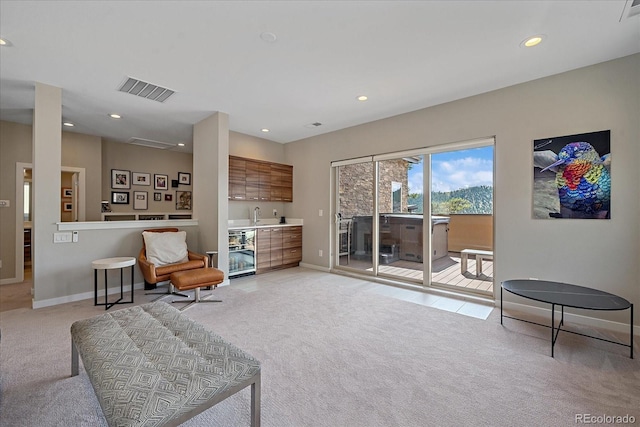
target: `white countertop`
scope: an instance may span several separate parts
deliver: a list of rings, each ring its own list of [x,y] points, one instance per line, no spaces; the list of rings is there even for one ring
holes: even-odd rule
[[[294,218],[287,218],[285,224],[280,224],[278,218],[273,219],[261,219],[257,224],[253,224],[251,220],[246,219],[236,220],[228,220],[228,229],[231,230],[243,229],[272,228],[282,227],[299,226],[303,226],[303,220]]]

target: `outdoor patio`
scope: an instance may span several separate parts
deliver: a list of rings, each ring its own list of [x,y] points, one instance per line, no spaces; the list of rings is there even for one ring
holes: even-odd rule
[[[434,285],[443,287],[464,288],[468,291],[486,294],[493,294],[493,261],[487,260],[482,261],[482,274],[477,278],[475,274],[476,268],[476,262],[474,257],[469,257],[467,270],[463,275],[460,264],[461,260],[459,252],[449,252],[447,256],[434,260],[432,264],[432,281]],[[379,264],[379,270],[380,276],[390,276],[399,277],[412,282],[423,282],[423,263],[401,260],[388,264]],[[348,267],[371,271],[371,263],[351,257]],[[341,265],[348,266],[343,263],[341,258]]]

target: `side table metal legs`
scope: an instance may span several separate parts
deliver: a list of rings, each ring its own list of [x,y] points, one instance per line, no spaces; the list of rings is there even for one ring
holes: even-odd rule
[[[131,297],[129,301],[122,301],[124,297],[124,287],[123,283],[124,267],[120,269],[120,297],[116,301],[110,302],[108,300],[108,269],[104,269],[104,284],[105,290],[104,303],[98,303],[98,270],[94,268],[94,305],[104,305],[106,310],[117,304],[132,303],[134,302],[134,267],[132,264],[131,269]]]
[[[500,324],[503,325],[503,318],[508,318],[540,326],[546,327],[551,329],[551,357],[554,357],[554,347],[560,331],[565,332],[598,340],[630,348],[629,358],[633,359],[633,334],[634,312],[633,304],[629,304],[630,314],[629,343],[628,345],[622,342],[615,341],[567,330],[562,328],[564,325],[564,305],[561,304],[551,303],[551,326],[531,321],[510,316],[503,314],[503,288],[501,285],[500,292]],[[560,304],[561,310],[561,317],[557,328],[555,325],[555,306]]]

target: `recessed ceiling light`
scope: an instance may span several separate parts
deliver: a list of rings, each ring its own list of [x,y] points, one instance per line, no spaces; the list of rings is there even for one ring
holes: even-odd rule
[[[186,145],[183,143],[178,143],[177,145],[180,147],[184,147]]]
[[[365,101],[369,98],[368,97],[364,95],[361,95],[357,97],[357,100],[360,101]]]
[[[63,125],[69,127],[74,127],[74,124],[70,122],[66,121],[68,122],[63,122]]]
[[[109,117],[110,117],[114,119],[120,119],[121,117],[121,115],[115,113],[111,113],[110,115],[109,113]]]
[[[521,46],[524,47],[533,47],[541,43],[545,37],[544,35],[534,35],[536,36],[529,37],[523,41],[521,42]]]
[[[261,132],[267,133],[271,130],[268,130],[270,129],[264,128],[260,130],[263,131]]]
[[[0,38],[0,46],[12,46],[12,44],[9,40],[4,38]]]
[[[273,33],[269,32],[264,32],[260,34],[260,38],[264,41],[269,43],[273,43],[277,40],[277,36]]]

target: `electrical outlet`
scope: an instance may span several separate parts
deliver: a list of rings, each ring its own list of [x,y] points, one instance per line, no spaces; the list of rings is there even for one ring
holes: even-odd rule
[[[323,215],[323,211],[321,208],[319,211],[319,216],[322,217]]]
[[[276,217],[277,217],[277,210],[275,209],[273,209],[273,216]]]
[[[0,200],[0,207],[10,207],[10,200]]]
[[[73,231],[72,234],[72,242],[77,243],[78,241],[78,231]]]
[[[323,250],[320,249],[319,252],[319,257],[323,257]]]

